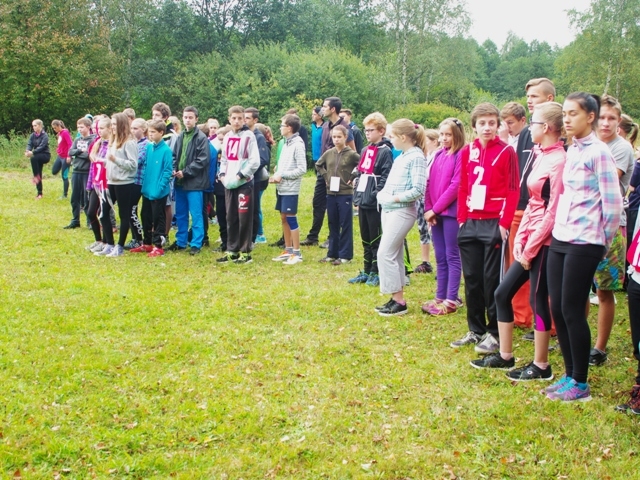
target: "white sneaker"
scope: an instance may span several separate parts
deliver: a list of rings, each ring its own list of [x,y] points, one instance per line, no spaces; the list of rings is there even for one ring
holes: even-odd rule
[[[283,262],[289,259],[289,258],[292,254],[288,252],[285,249],[279,256],[272,258],[273,261],[278,262]]]
[[[91,251],[92,251],[93,248],[97,247],[97,246],[102,244],[102,242],[101,242],[96,241],[91,244],[85,247],[86,250]]]
[[[111,253],[114,248],[114,246],[112,245],[107,245],[109,244],[105,245],[103,249],[98,251],[94,252],[94,255],[99,256],[105,256]]]
[[[89,251],[94,253],[103,249],[106,244],[102,242],[98,241],[86,247]]]
[[[302,263],[304,259],[300,256],[293,254],[291,254],[285,262],[284,260],[284,264],[289,265],[294,265],[298,263]]]
[[[590,304],[595,305],[599,305],[599,299],[597,295],[594,295],[590,297]],[[617,304],[617,299],[614,295],[614,304],[618,305]]]
[[[110,253],[105,256],[110,257],[117,257],[122,256],[126,253],[125,252],[123,247],[119,245],[115,245]]]
[[[486,333],[481,341],[474,348],[477,353],[484,354],[488,354],[495,353],[499,351],[499,343],[497,339],[490,333]]]

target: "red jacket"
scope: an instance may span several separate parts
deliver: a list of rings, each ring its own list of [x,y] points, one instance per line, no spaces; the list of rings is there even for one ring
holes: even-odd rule
[[[481,142],[477,139],[471,144],[465,146],[461,151],[461,180],[458,195],[458,210],[457,217],[460,224],[464,223],[468,219],[489,219],[500,218],[499,225],[509,230],[515,212],[519,197],[519,174],[518,159],[515,150],[496,136],[493,140],[489,141],[486,147],[482,147]],[[472,210],[469,205],[473,184],[485,186],[486,192],[484,208],[477,210]]]

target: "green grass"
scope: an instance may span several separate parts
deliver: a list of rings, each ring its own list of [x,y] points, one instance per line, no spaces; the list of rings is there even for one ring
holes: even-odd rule
[[[305,263],[290,267],[270,261],[278,249],[258,245],[253,265],[217,265],[209,248],[196,258],[179,252],[157,259],[131,255],[115,259],[97,258],[83,250],[93,240],[89,229],[62,230],[71,217],[68,202],[56,200],[62,188],[60,179],[44,175],[44,199],[38,202],[27,171],[0,171],[0,382],[0,477],[9,478],[19,471],[23,478],[241,478],[338,479],[361,478],[405,479],[458,478],[636,478],[638,418],[613,412],[631,386],[634,371],[624,294],[620,294],[608,364],[590,371],[594,401],[580,405],[563,405],[545,400],[538,392],[542,384],[511,385],[501,373],[471,369],[472,349],[453,350],[447,344],[466,332],[465,311],[442,319],[420,314],[419,305],[434,295],[433,275],[414,275],[406,292],[411,314],[389,320],[374,314],[373,307],[387,300],[375,288],[345,283],[361,267],[362,253],[357,229],[355,263],[337,267],[317,263],[324,251],[314,247],[303,250]],[[279,236],[279,219],[274,209],[274,189],[270,186],[263,199],[267,237],[271,242]],[[304,234],[309,229],[313,176],[304,178],[300,220]],[[532,358],[532,344],[516,340],[516,355],[521,362]],[[410,237],[412,259],[419,260],[419,243],[415,229]],[[561,357],[558,352],[550,354],[554,372],[561,372]]]

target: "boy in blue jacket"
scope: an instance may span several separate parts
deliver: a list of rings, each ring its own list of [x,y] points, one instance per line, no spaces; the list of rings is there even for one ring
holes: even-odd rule
[[[142,184],[142,192],[143,198],[141,214],[143,227],[143,245],[130,250],[131,253],[148,253],[149,258],[165,255],[162,247],[166,225],[165,206],[170,190],[170,182],[173,172],[173,158],[172,151],[163,139],[166,127],[163,121],[153,120],[148,122],[148,138],[146,167],[144,173]]]

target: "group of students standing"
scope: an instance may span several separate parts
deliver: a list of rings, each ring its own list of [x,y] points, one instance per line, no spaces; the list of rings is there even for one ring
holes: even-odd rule
[[[550,335],[556,331],[566,370],[559,380],[542,391],[551,400],[589,401],[588,367],[604,353],[612,322],[597,322],[606,342],[593,350],[586,312],[593,278],[607,315],[607,300],[623,284],[627,236],[623,204],[635,163],[632,146],[638,129],[614,98],[578,92],[567,96],[563,105],[554,102],[555,88],[549,79],[533,79],[525,87],[531,117],[527,126],[525,108],[512,102],[500,110],[488,102],[475,106],[470,121],[477,138],[466,144],[464,124],[454,117],[442,121],[436,136],[407,118],[389,124],[379,111],[368,115],[363,122],[367,146],[356,152],[353,127],[341,115],[341,100],[331,96],[313,112],[312,147],[317,177],[313,203],[315,225],[305,240],[301,242],[297,215],[300,186],[306,170],[306,147],[298,114],[289,111],[280,121],[281,142],[273,175],[269,176],[269,158],[263,161],[257,136],[266,137],[247,120],[257,120],[257,111],[236,106],[229,108],[229,124],[221,128],[212,124],[197,125],[198,114],[194,106],[183,109],[184,132],[175,133],[166,104],[154,105],[153,120],[129,119],[125,113],[96,117],[97,136],[91,133],[91,119],[78,119],[79,136],[70,147],[60,121],[53,128],[60,135],[57,164],[72,163],[72,228],[79,224],[79,210],[84,206],[96,240],[88,248],[98,256],[122,256],[130,226],[136,244],[130,252],[163,255],[174,205],[178,233],[169,250],[198,254],[204,242],[210,199],[215,198],[224,254],[217,262],[249,263],[259,229],[259,199],[265,183],[277,185],[276,208],[281,214],[283,252],[272,260],[290,265],[303,262],[300,245],[316,245],[325,210],[329,221],[328,251],[320,262],[342,265],[353,258],[353,206],[357,207],[364,254],[364,269],[348,282],[376,286],[391,299],[374,309],[383,317],[408,313],[403,291],[407,284],[406,237],[418,217],[432,234],[437,268],[436,297],[422,304],[422,311],[435,316],[449,315],[464,305],[458,291],[463,274],[468,332],[450,345],[456,349],[471,344],[483,357],[471,361],[472,367],[505,369],[511,381],[553,380],[548,358]],[[636,225],[630,225],[634,232],[628,236],[631,268],[628,290],[634,354],[639,361],[638,375],[629,401],[617,408],[640,414],[640,252]],[[535,352],[533,361],[516,370],[513,354],[514,299],[528,283]],[[36,120],[27,150],[40,196],[44,141],[42,123]],[[109,212],[117,203],[121,220],[119,240],[115,245]],[[142,223],[137,219],[137,206],[142,195]]]

